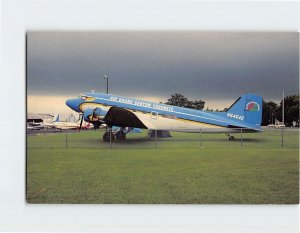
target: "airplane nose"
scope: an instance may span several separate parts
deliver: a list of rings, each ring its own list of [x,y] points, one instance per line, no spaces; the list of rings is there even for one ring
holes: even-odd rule
[[[66,101],[66,105],[72,109],[73,110],[77,112],[80,112],[80,110],[79,106],[81,102],[79,101],[77,100],[79,99],[69,99],[67,100]]]

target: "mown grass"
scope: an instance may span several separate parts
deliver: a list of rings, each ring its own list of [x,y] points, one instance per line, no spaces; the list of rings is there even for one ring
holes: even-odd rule
[[[32,203],[169,203],[194,203],[213,204],[242,203],[246,204],[257,203],[299,203],[299,154],[298,131],[284,131],[284,147],[281,149],[281,138],[278,132],[266,132],[258,134],[244,134],[242,148],[240,140],[229,142],[224,134],[202,134],[200,143],[200,134],[178,133],[172,133],[173,138],[161,139],[156,142],[145,137],[146,133],[129,135],[127,142],[117,142],[112,144],[112,150],[109,143],[103,143],[100,139],[102,133],[91,131],[67,134],[67,144],[65,134],[29,136],[27,140],[27,202]]]

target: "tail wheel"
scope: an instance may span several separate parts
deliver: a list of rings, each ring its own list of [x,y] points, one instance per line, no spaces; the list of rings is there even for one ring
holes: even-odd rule
[[[229,141],[235,141],[235,137],[234,136],[230,136],[229,139]]]

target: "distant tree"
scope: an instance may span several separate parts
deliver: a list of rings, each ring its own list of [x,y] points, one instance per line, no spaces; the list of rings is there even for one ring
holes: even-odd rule
[[[262,125],[265,125],[274,124],[275,120],[276,118],[277,120],[277,113],[278,105],[272,101],[268,102],[263,101],[262,112]]]
[[[166,104],[176,106],[188,108],[200,110],[204,109],[205,101],[201,100],[197,100],[191,101],[186,98],[188,97],[186,97],[181,94],[176,93],[172,95],[171,96],[166,103]]]
[[[299,119],[299,95],[294,95],[292,96],[287,96],[285,99],[285,113],[286,119],[285,121],[289,124],[287,125],[291,126],[293,121],[298,121]]]
[[[213,109],[211,109],[208,107],[206,107],[205,111],[213,111]]]
[[[279,105],[273,102],[272,101],[268,102],[263,101],[262,114],[262,125],[274,124],[275,120],[275,119],[281,121],[282,123],[282,100]],[[299,95],[291,95],[293,96],[289,96],[285,97],[284,101],[284,105],[285,125],[287,126],[291,126],[293,121],[294,121],[298,122],[299,118]]]
[[[205,101],[201,100],[195,100],[193,101],[189,101],[190,103],[190,108],[199,110],[203,110],[205,103]]]
[[[188,99],[181,94],[175,93],[176,94],[172,94],[170,98],[167,100],[166,104],[175,106],[182,107],[186,106],[188,103]]]
[[[284,106],[285,124],[287,126],[291,126],[293,121],[298,121],[299,119],[299,95],[293,95],[291,96],[286,96],[284,99]],[[282,101],[281,101],[276,111],[277,116],[280,121],[282,121]]]

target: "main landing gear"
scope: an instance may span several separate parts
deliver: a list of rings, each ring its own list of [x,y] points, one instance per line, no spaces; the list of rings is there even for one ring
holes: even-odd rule
[[[110,132],[112,131],[107,131],[105,134],[104,132],[103,139],[105,142],[109,142],[110,140],[114,141],[113,140],[113,134],[110,135]],[[110,139],[111,136],[112,138]]]
[[[226,132],[225,134],[228,136],[229,141],[235,141],[235,137],[231,135],[231,134]]]
[[[118,130],[117,131],[113,131],[112,128],[108,128],[107,132],[104,133],[103,138],[104,141],[107,142],[118,140],[119,141],[124,141],[126,138],[126,134],[130,132],[133,128],[129,128],[128,127],[124,128],[118,128]]]

